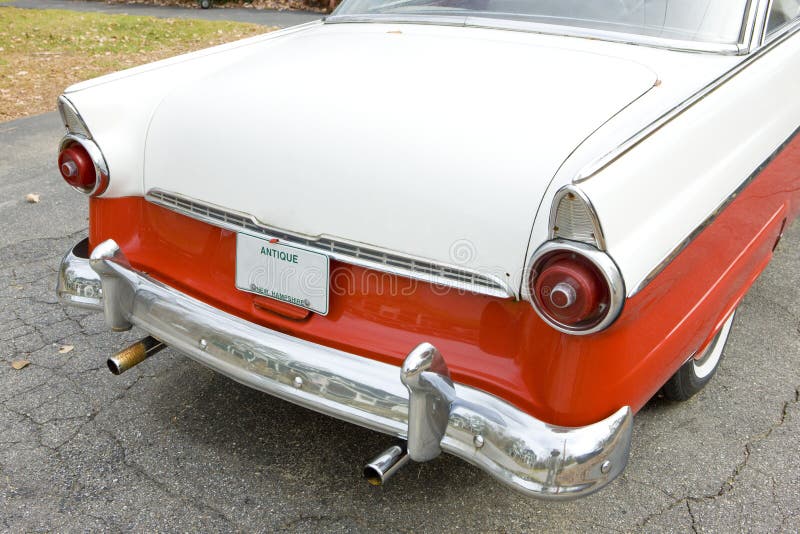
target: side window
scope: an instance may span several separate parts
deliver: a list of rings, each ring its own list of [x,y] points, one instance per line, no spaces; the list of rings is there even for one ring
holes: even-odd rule
[[[796,19],[800,18],[800,0],[773,0],[770,7],[767,24],[767,35],[773,33],[777,30]]]

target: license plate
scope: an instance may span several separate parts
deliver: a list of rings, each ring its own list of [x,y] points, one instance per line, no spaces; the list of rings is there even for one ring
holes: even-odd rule
[[[265,239],[238,233],[236,245],[236,268],[235,285],[239,289],[307,309],[322,315],[328,314],[329,296],[329,257],[323,254],[301,249],[272,240]]]

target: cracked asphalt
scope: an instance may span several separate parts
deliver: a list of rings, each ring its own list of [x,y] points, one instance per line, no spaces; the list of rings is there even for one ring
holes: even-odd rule
[[[605,490],[582,500],[562,504],[536,501],[515,494],[472,467],[450,456],[404,469],[384,488],[372,488],[360,479],[361,464],[388,445],[389,438],[333,420],[248,389],[193,363],[170,349],[121,376],[113,377],[103,363],[108,355],[143,336],[143,332],[108,333],[99,314],[60,307],[53,292],[61,255],[87,232],[86,200],[63,184],[54,166],[55,148],[62,131],[57,116],[51,113],[0,125],[0,298],[0,531],[368,531],[490,531],[799,532],[800,519],[800,224],[791,227],[769,267],[741,305],[721,368],[711,384],[693,400],[679,405],[655,398],[636,417],[631,461],[625,474]],[[32,363],[22,370],[14,370],[9,363],[22,357]],[[25,203],[26,193],[41,193],[40,204]],[[74,350],[60,355],[62,345],[74,345]]]

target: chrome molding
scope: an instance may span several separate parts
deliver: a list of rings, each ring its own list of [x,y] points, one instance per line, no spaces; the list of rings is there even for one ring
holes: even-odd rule
[[[596,210],[588,197],[579,187],[570,184],[557,191],[552,202],[551,207],[549,223],[549,240],[560,238],[575,241],[585,242],[588,244],[594,245],[601,250],[606,250],[606,240]],[[583,205],[587,211],[592,226],[591,233],[591,242],[572,232],[565,232],[559,227],[558,222],[560,212],[559,208],[562,200],[569,195],[574,195]]]
[[[766,12],[766,7],[764,4],[769,0],[749,0],[747,8],[747,14],[740,39],[741,50],[740,54],[743,55],[748,53],[756,48],[760,42],[760,29],[759,25],[764,13]]]
[[[724,209],[737,198],[746,187],[750,185],[755,178],[762,173],[765,168],[777,157],[780,152],[800,134],[800,126],[753,172],[752,172],[744,182],[740,184],[734,192],[730,195],[699,225],[686,237],[679,243],[646,275],[644,279],[634,286],[629,296],[632,297],[642,290],[660,274],[693,240],[703,231],[712,224]]]
[[[430,345],[423,345],[409,355],[403,368],[297,339],[232,316],[131,269],[118,246],[111,240],[96,246],[89,259],[68,253],[62,271],[86,273],[82,284],[102,283],[107,320],[117,328],[124,322],[141,328],[156,338],[202,364],[245,385],[330,416],[400,438],[413,438],[411,428],[426,428],[427,422],[412,421],[421,415],[430,420],[435,433],[421,436],[434,439],[444,427],[438,447],[480,468],[511,488],[532,496],[551,499],[569,499],[587,495],[609,483],[625,469],[630,447],[633,417],[630,408],[624,407],[604,420],[584,427],[571,428],[548,425],[495,396],[468,386],[439,379],[447,372],[443,357]],[[446,407],[446,419],[423,408],[411,408],[408,391],[401,381],[401,371],[412,392],[420,385],[433,395],[434,404]],[[446,399],[435,392],[447,391]],[[430,448],[424,458],[437,451]]]
[[[89,246],[88,239],[84,239],[67,252],[61,262],[57,279],[56,293],[63,305],[70,305],[95,310],[103,310],[103,293],[100,281],[86,260],[89,255]]]
[[[64,125],[68,133],[80,135],[88,139],[92,139],[92,136],[84,120],[73,104],[62,94],[58,99],[57,104],[58,110]]]
[[[679,115],[693,106],[715,91],[738,74],[752,63],[760,58],[774,47],[795,34],[800,28],[800,24],[794,24],[790,29],[765,45],[751,53],[730,70],[678,105],[665,113],[644,128],[640,130],[626,141],[603,156],[583,167],[573,179],[572,184],[578,184],[591,178],[626,154],[633,148],[641,143],[674,119]]]
[[[400,379],[409,391],[407,447],[410,457],[417,462],[432,460],[441,453],[441,442],[446,433],[449,416],[453,403],[457,402],[457,394],[444,358],[434,346],[428,343],[422,343],[408,355],[401,368]]]
[[[606,154],[583,167],[572,180],[572,184],[579,184],[593,177],[676,118],[715,91],[752,63],[762,57],[767,52],[793,35],[800,29],[800,20],[784,32],[763,46],[750,53],[730,70],[725,73],[675,107],[665,113],[622,143]]]
[[[251,215],[227,209],[178,194],[157,189],[150,189],[145,198],[155,204],[212,225],[230,230],[279,239],[300,248],[325,254],[336,260],[392,274],[474,293],[504,298],[516,298],[516,293],[507,283],[497,277],[451,265],[442,264],[356,243],[322,237],[310,238],[264,225]]]
[[[734,44],[699,42],[631,34],[570,26],[486,17],[446,15],[375,14],[371,15],[339,15],[333,14],[324,19],[325,24],[358,23],[435,25],[501,30],[598,40],[672,50],[729,55],[740,55],[746,53],[747,49],[742,43]]]
[[[569,334],[582,336],[596,333],[608,328],[618,317],[623,309],[626,297],[624,281],[618,267],[607,253],[585,244],[561,239],[557,239],[546,242],[537,249],[527,262],[522,290],[522,295],[533,307],[536,312],[545,322],[558,331]],[[588,329],[580,329],[554,321],[538,307],[536,300],[530,292],[530,276],[534,269],[541,260],[554,253],[565,251],[572,252],[587,259],[595,265],[603,275],[609,289],[609,308],[606,314],[598,324]]]
[[[82,145],[90,156],[94,165],[96,175],[95,186],[90,190],[86,190],[72,186],[76,191],[93,196],[101,194],[107,189],[109,182],[109,173],[108,166],[100,148],[93,139],[92,135],[84,120],[73,104],[62,94],[58,99],[58,110],[67,133],[59,143],[59,153],[70,144],[76,143]]]
[[[751,50],[754,50],[763,45],[766,31],[767,15],[772,0],[761,0],[756,11],[756,15],[753,27],[750,44]]]

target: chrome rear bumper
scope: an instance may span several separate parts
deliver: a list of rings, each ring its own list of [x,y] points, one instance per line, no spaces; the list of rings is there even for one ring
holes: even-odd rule
[[[411,457],[420,462],[434,457],[442,450],[459,457],[480,468],[518,491],[540,498],[576,498],[602,488],[622,472],[627,463],[632,429],[632,413],[627,406],[600,422],[577,429],[548,425],[494,396],[471,387],[451,382],[444,358],[428,343],[412,351],[402,368],[297,339],[254,324],[221,311],[133,270],[113,240],[100,244],[87,259],[88,246],[84,240],[65,255],[60,268],[57,292],[63,303],[104,310],[107,324],[114,330],[125,330],[135,325],[202,364],[248,386],[333,417],[407,440]]]

